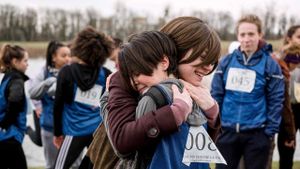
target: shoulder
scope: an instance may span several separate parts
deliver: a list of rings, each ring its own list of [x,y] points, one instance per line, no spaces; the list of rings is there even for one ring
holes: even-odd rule
[[[74,69],[75,69],[76,65],[72,64],[71,65],[67,65],[63,66],[59,72],[59,76],[70,75],[71,75],[71,70]]]
[[[235,51],[234,53],[228,54],[222,57],[220,61],[219,66],[223,67],[227,66],[233,57],[237,57],[235,56],[237,55]]]
[[[266,71],[270,73],[281,73],[281,69],[279,64],[278,61],[275,60],[270,53],[266,53],[265,55],[266,59]]]

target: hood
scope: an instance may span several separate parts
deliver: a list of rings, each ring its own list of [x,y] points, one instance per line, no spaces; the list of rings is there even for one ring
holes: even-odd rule
[[[6,79],[7,77],[11,77],[11,79],[23,79],[24,81],[24,82],[28,80],[30,78],[22,72],[18,70],[13,68],[14,69],[10,69],[5,72],[5,75],[3,79]]]
[[[267,43],[263,40],[260,40],[259,42],[257,51],[252,55],[247,65],[254,65],[258,63],[264,54],[269,54],[270,56],[273,50],[272,45]],[[241,64],[245,65],[243,57],[243,52],[242,52],[239,47],[239,50],[236,50],[232,53],[235,55],[237,55],[237,59]]]
[[[73,63],[73,64],[69,66],[71,66],[71,73],[74,80],[74,81],[82,91],[86,91],[92,88],[95,84],[98,78],[99,70],[87,65],[77,64],[79,63]]]
[[[266,43],[266,41],[264,40],[260,40],[258,46],[258,48],[256,52],[260,51],[261,50],[265,51],[266,52],[272,53],[273,52],[273,48],[271,44]]]

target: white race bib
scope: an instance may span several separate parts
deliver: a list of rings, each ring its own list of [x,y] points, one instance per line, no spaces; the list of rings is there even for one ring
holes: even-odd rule
[[[2,73],[0,73],[0,84],[1,84],[4,77],[4,74]]]
[[[101,96],[102,90],[103,87],[100,85],[94,85],[94,87],[87,91],[83,91],[79,89],[81,88],[77,88],[75,97],[75,101],[78,102],[90,105],[95,107],[99,106],[99,101]]]
[[[250,93],[254,88],[256,77],[256,72],[252,70],[236,68],[230,68],[228,72],[228,74],[225,88],[228,90],[238,91]]]
[[[300,83],[298,82],[294,82],[294,95],[297,102],[300,103]]]
[[[208,163],[218,163],[227,164],[225,160],[210,137],[203,126],[195,127],[190,126],[189,132],[187,140],[183,157],[182,162],[188,166],[189,166],[191,162]]]

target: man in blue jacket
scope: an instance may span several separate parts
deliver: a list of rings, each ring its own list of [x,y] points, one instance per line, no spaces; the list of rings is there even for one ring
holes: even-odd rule
[[[284,85],[283,76],[280,67],[270,56],[272,49],[271,45],[266,44],[262,39],[262,30],[261,21],[256,15],[247,15],[239,19],[237,26],[237,38],[240,43],[240,47],[230,54],[222,59],[215,73],[212,83],[212,95],[218,103],[221,108],[221,115],[223,131],[217,142],[217,146],[227,162],[228,166],[220,164],[216,166],[217,169],[236,169],[241,157],[244,157],[245,168],[250,169],[265,169],[267,164],[271,141],[276,133],[278,132],[281,119],[282,104],[284,95]]]

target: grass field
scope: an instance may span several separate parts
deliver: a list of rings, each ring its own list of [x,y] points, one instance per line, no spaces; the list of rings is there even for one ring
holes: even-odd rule
[[[299,169],[300,167],[300,161],[295,161],[293,167],[293,169]],[[278,164],[279,166],[278,162],[273,162],[272,165],[272,169],[279,169],[278,166],[279,168]],[[28,168],[31,169],[43,169],[43,167],[34,167],[32,168]],[[211,165],[211,169],[215,169],[215,165]]]
[[[4,43],[18,45],[26,49],[29,53],[31,58],[39,57],[44,56],[45,56],[47,46],[48,42],[0,42],[0,46],[2,46],[2,44],[6,44]],[[278,50],[282,44],[282,40],[269,40],[271,41],[267,41],[272,44],[274,50]],[[222,45],[221,43],[222,49],[222,55],[224,55],[227,53],[229,44],[232,42],[230,41],[222,41]]]
[[[300,169],[300,161],[295,161],[293,167],[293,169]],[[272,165],[272,169],[279,169],[279,162],[273,162]],[[215,165],[211,165],[211,169],[215,169]]]

